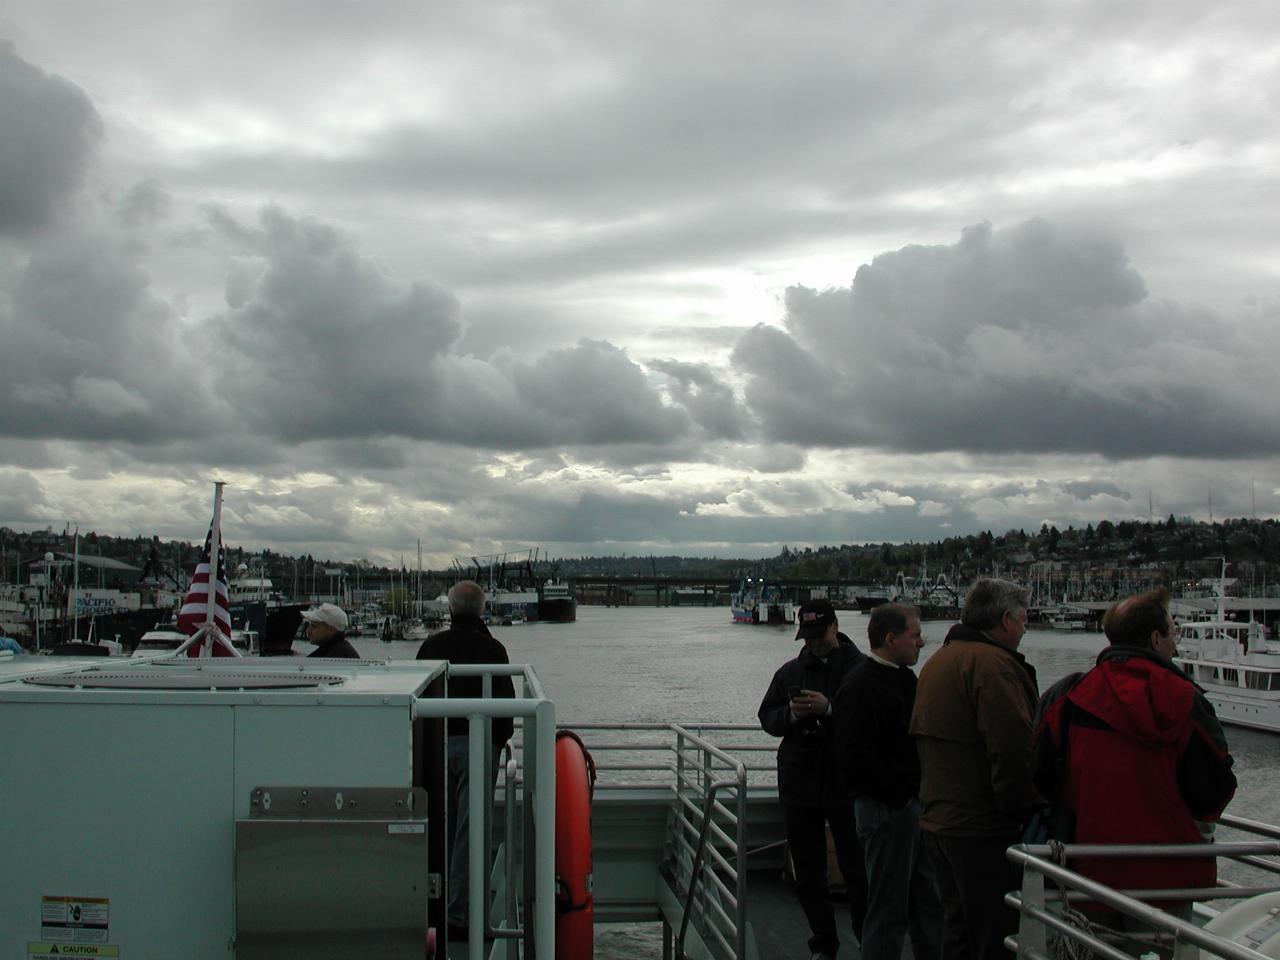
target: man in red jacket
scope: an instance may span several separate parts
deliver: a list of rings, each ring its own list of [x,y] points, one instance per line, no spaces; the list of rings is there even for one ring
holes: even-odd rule
[[[1075,824],[1071,842],[1082,844],[1184,844],[1202,841],[1201,823],[1216,820],[1234,794],[1236,782],[1225,736],[1212,708],[1199,688],[1170,660],[1176,652],[1176,632],[1167,609],[1169,595],[1163,588],[1121,600],[1107,611],[1102,626],[1111,645],[1100,654],[1093,670],[1065,678],[1044,693],[1037,716],[1033,765],[1036,788]],[[1210,888],[1216,881],[1216,860],[1208,857],[1187,859],[1149,858],[1083,858],[1071,865],[1079,872],[1116,889]]]

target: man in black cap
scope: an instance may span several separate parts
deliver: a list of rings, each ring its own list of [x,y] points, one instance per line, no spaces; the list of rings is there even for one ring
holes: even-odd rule
[[[783,738],[778,750],[778,790],[784,807],[786,835],[796,878],[798,898],[812,931],[808,943],[813,960],[832,960],[839,950],[839,937],[828,891],[826,825],[830,828],[838,863],[846,884],[855,940],[860,942],[867,892],[862,850],[858,841],[853,814],[835,753],[832,698],[850,669],[863,657],[849,638],[839,632],[836,614],[830,603],[819,598],[800,606],[796,639],[805,641],[802,652],[777,670],[758,711],[759,720],[765,732]]]

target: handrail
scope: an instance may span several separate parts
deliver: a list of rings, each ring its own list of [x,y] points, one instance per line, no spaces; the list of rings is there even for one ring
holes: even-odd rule
[[[415,719],[464,719],[468,727],[468,763],[471,770],[489,770],[490,725],[495,718],[520,718],[530,739],[524,743],[525,777],[515,778],[515,757],[508,755],[506,792],[509,857],[512,849],[516,784],[524,790],[524,852],[532,855],[533,865],[526,864],[526,894],[531,910],[521,925],[514,922],[514,862],[507,860],[507,917],[512,925],[494,929],[482,904],[487,904],[489,895],[487,862],[490,838],[487,827],[492,809],[492,782],[487,774],[473,783],[469,798],[469,900],[472,907],[469,920],[468,953],[470,960],[482,960],[486,933],[503,938],[523,938],[526,956],[554,957],[555,923],[554,823],[555,819],[555,706],[542,692],[541,682],[528,664],[449,664],[449,675],[482,677],[482,696],[471,698],[419,698],[412,703],[411,716]],[[523,689],[513,698],[491,697],[493,676],[522,677]]]
[[[1280,887],[1246,887],[1225,885],[1209,888],[1115,890],[1065,867],[1069,858],[1160,858],[1219,857],[1276,869],[1275,861],[1261,861],[1257,855],[1280,856],[1280,841],[1266,840],[1203,844],[1076,844],[1014,845],[1007,851],[1008,858],[1023,867],[1022,889],[1006,893],[1005,902],[1019,911],[1023,918],[1016,936],[1008,937],[1004,943],[1020,957],[1043,959],[1047,951],[1046,928],[1086,946],[1110,960],[1124,960],[1126,953],[1048,911],[1048,903],[1087,900],[1101,903],[1141,923],[1154,932],[1173,935],[1174,943],[1192,944],[1225,960],[1258,960],[1260,954],[1143,901],[1150,900],[1191,902],[1222,899],[1241,899],[1261,893],[1276,892]],[[1267,825],[1237,818],[1221,818],[1224,825],[1269,836],[1280,833]],[[1055,881],[1060,890],[1050,892],[1045,890],[1045,878]]]
[[[700,883],[706,888],[701,875],[706,863],[706,846],[713,833],[732,845],[735,863],[731,867],[718,855],[721,866],[732,878],[735,886],[732,921],[733,943],[729,945],[723,935],[712,924],[710,931],[714,937],[731,950],[734,957],[743,958],[746,952],[746,867],[739,854],[746,846],[746,802],[747,768],[743,762],[706,738],[679,724],[671,724],[672,730],[676,734],[677,780],[676,792],[682,801],[680,785],[686,760],[685,755],[691,746],[701,756],[702,788],[704,798],[703,820],[681,921],[681,933],[677,944],[682,956],[684,939],[693,916],[695,896]],[[735,834],[731,841],[714,819],[716,811],[733,819]],[[717,799],[720,791],[733,788],[736,794],[736,810],[730,810]],[[711,779],[712,766],[718,761],[732,778]]]
[[[705,799],[698,844],[691,870],[689,888],[686,892],[679,933],[677,937],[675,949],[677,957],[684,957],[684,943],[689,924],[692,918],[693,902],[701,877],[710,823],[714,810],[716,793],[723,787],[732,786],[733,782],[720,781],[713,784]]]
[[[663,871],[676,886],[680,916],[675,947],[682,955],[695,928],[715,956],[745,958],[747,950],[746,893],[746,807],[749,789],[775,788],[775,782],[764,782],[763,774],[774,774],[776,768],[763,757],[776,749],[776,743],[734,744],[748,756],[736,755],[711,738],[716,732],[742,742],[744,731],[764,736],[757,726],[742,724],[689,724],[653,722],[606,723],[587,722],[563,725],[586,737],[589,750],[606,755],[596,762],[603,778],[595,784],[598,791],[650,788],[670,793],[673,810],[669,839],[675,851],[674,871]],[[482,705],[486,717],[509,716],[517,721],[517,735],[509,744],[516,756],[507,761],[506,797],[512,798],[522,785],[521,757],[526,737],[531,737],[529,700],[451,700],[419,701],[414,715],[463,716],[474,719]],[[522,675],[520,668],[461,665],[451,669],[452,675]],[[507,926],[489,932],[505,938],[515,934]],[[601,742],[591,743],[590,733],[602,734]],[[514,805],[507,803],[508,831]],[[508,872],[508,899],[513,885]]]

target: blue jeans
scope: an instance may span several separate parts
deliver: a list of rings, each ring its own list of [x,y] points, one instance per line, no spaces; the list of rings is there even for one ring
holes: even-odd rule
[[[863,844],[868,884],[868,905],[863,927],[861,960],[901,960],[903,944],[909,934],[915,960],[940,960],[943,913],[937,879],[932,862],[922,847],[919,824],[920,804],[914,799],[902,808],[896,808],[864,796],[856,797],[854,808],[858,834]]]
[[[449,853],[449,888],[447,906],[447,921],[450,926],[467,927],[469,912],[469,738],[465,735],[450,735],[447,741],[448,803],[454,826]],[[499,752],[494,749],[490,785],[496,783]]]

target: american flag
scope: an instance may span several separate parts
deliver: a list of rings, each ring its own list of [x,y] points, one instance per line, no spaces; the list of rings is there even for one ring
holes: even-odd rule
[[[211,589],[211,556],[214,530],[211,524],[202,553],[177,619],[178,628],[189,635],[194,635],[208,620],[208,606]],[[215,656],[235,656],[230,640],[232,627],[229,609],[229,590],[226,575],[226,562],[225,549],[219,544],[216,575],[212,579],[214,603],[214,622],[218,635],[211,652]],[[188,656],[199,656],[203,640],[186,649]]]

